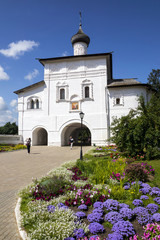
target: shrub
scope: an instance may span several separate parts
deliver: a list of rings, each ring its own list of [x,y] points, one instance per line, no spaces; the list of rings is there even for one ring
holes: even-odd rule
[[[53,176],[45,179],[41,182],[31,189],[32,196],[37,200],[43,199],[44,200],[48,201],[52,198],[62,194],[65,192],[65,186],[68,182],[66,180],[63,176]]]
[[[149,173],[141,163],[136,163],[138,164],[130,164],[127,168],[126,166],[125,173],[125,174],[129,181],[135,181],[137,180],[145,182],[149,181]]]

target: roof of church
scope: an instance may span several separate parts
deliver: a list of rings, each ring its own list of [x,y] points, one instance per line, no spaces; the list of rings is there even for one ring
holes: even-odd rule
[[[122,87],[137,86],[141,86],[139,85],[144,86],[149,86],[147,87],[151,86],[148,84],[142,83],[136,80],[134,79],[136,78],[131,78],[129,79],[115,79],[111,80],[107,87],[110,88],[118,87]]]
[[[39,60],[39,61],[44,67],[44,62],[47,61],[52,61],[70,59],[74,59],[87,58],[94,57],[105,56],[112,55],[113,52],[108,52],[110,53],[103,53],[93,54],[79,55],[65,56],[61,57],[49,58],[37,58],[35,59]]]
[[[90,40],[89,36],[84,33],[81,27],[81,23],[79,26],[79,28],[78,32],[74,35],[72,36],[71,41],[72,45],[77,42],[85,42],[87,45],[88,46],[90,42]]]
[[[16,91],[13,92],[16,94],[18,94],[31,89],[32,88],[40,86],[45,84],[44,80],[43,80],[41,81],[40,81],[31,85],[28,86],[24,88],[20,89]]]

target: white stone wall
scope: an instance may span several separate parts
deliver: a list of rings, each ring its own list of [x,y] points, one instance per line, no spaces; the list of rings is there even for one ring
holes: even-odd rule
[[[127,115],[131,109],[136,109],[138,106],[138,97],[142,96],[140,95],[144,96],[146,102],[149,100],[150,96],[150,94],[148,94],[145,87],[141,86],[132,86],[130,87],[125,87],[109,88],[111,89],[107,90],[107,94],[109,103],[109,118],[108,116],[109,125],[111,125],[115,117],[120,118],[123,116]],[[116,104],[116,98],[119,98],[120,100],[120,104]]]
[[[68,125],[71,123],[80,123],[79,111],[83,111],[85,113],[84,120],[84,124],[90,129],[92,136],[92,143],[100,144],[104,144],[104,140],[107,136],[106,134],[107,130],[106,115],[105,90],[107,83],[107,78],[106,59],[104,58],[98,59],[92,58],[94,59],[77,60],[59,61],[52,63],[46,64],[44,70],[44,78],[46,85],[45,87],[38,87],[20,94],[19,95],[18,105],[19,111],[19,134],[24,135],[24,140],[29,137],[31,137],[34,130],[39,127],[45,128],[48,133],[48,145],[61,145],[61,134],[63,127]],[[42,101],[42,109],[27,109],[27,99],[35,96],[39,97]],[[83,82],[86,83],[85,81],[90,81],[92,92],[92,98],[87,100],[83,98]],[[60,101],[57,98],[57,87],[62,86],[61,85],[67,88],[67,99]],[[71,108],[71,104],[73,100],[79,101],[79,109],[72,111]]]
[[[74,51],[74,55],[86,55],[87,53],[87,44],[83,42],[76,42],[78,43],[74,43],[73,47]]]
[[[22,136],[20,135],[0,135],[0,143],[3,144],[22,144],[23,142]]]
[[[19,118],[19,134],[23,135],[24,140],[29,137],[33,138],[33,134],[42,128],[45,129],[48,135],[48,145],[60,146],[66,142],[64,138],[67,127],[76,126],[80,126],[80,119],[79,114],[81,110],[85,114],[83,123],[90,130],[92,143],[98,145],[105,145],[110,135],[109,128],[113,117],[117,116],[118,118],[129,113],[131,108],[136,108],[138,103],[136,98],[142,94],[147,98],[145,87],[132,87],[107,88],[107,68],[105,56],[97,56],[90,58],[70,58],[51,61],[45,64],[44,71],[44,77],[45,85],[36,87],[19,94],[18,102]],[[28,109],[28,99],[33,99],[37,98],[41,100],[40,109]],[[89,86],[90,99],[84,99],[84,92],[85,86]],[[64,100],[59,98],[59,93],[61,88],[65,89],[66,96]],[[76,110],[72,110],[71,107],[73,101],[77,101],[80,107]],[[116,98],[120,98],[120,103],[116,105]],[[35,137],[32,143],[36,145],[37,138]],[[41,133],[41,138],[44,133]],[[67,138],[69,133],[66,134]]]

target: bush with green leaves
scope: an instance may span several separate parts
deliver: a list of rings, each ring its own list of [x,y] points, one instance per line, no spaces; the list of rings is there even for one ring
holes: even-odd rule
[[[128,177],[128,181],[134,181],[138,180],[144,182],[150,181],[149,180],[149,178],[150,174],[143,164],[139,163],[132,163],[134,164],[129,164],[125,169],[125,175],[127,179]]]
[[[145,154],[147,160],[155,158],[160,155],[160,150],[159,152],[160,144],[160,137],[159,139],[160,133],[160,98],[153,95],[149,102],[146,104],[144,97],[140,96],[138,100],[139,104],[137,110],[131,110],[128,115],[122,117],[118,119],[116,118],[114,119],[111,127],[112,135],[111,141],[113,141],[117,145],[119,150],[127,156],[134,156],[141,155]]]
[[[18,134],[18,127],[16,123],[17,122],[9,123],[11,122],[7,122],[5,125],[0,127],[0,134],[11,135],[9,134],[13,135]]]
[[[78,168],[80,169],[85,176],[89,177],[89,180],[94,184],[104,184],[108,183],[109,180],[111,175],[112,175],[112,172],[119,173],[122,175],[123,175],[124,169],[126,165],[125,161],[122,160],[124,159],[120,159],[116,161],[111,161],[110,157],[104,158],[103,157],[98,160],[95,158],[92,159],[87,161],[82,161],[78,160],[77,163]]]
[[[64,176],[59,176],[53,175],[52,177],[48,177],[43,179],[42,181],[38,183],[30,189],[30,191],[34,199],[35,198],[36,200],[40,200],[40,199],[49,201],[51,198],[56,197],[62,194],[64,194],[66,185],[70,183],[69,182]]]

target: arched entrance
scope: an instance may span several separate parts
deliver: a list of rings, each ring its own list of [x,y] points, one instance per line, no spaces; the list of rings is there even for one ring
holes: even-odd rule
[[[61,144],[62,146],[66,146],[69,145],[69,137],[72,136],[74,140],[74,145],[76,146],[81,145],[81,140],[82,138],[82,142],[83,146],[90,146],[91,144],[91,133],[88,127],[83,124],[82,129],[81,128],[81,124],[79,123],[74,123],[70,124],[65,127],[64,128],[61,134]]]
[[[43,128],[39,127],[35,129],[32,134],[32,144],[33,146],[42,145],[48,145],[48,134],[46,130]]]

